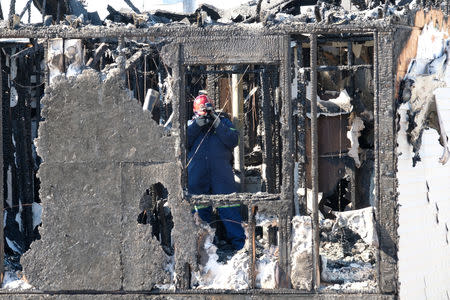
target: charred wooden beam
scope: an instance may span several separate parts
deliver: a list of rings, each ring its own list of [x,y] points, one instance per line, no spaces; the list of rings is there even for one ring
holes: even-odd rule
[[[365,64],[363,65],[351,65],[331,66],[316,66],[316,71],[320,72],[329,71],[356,71],[360,69],[372,69],[373,67],[374,66],[369,64]],[[305,68],[301,68],[301,69],[306,71],[310,71],[312,69],[309,67],[303,67]]]
[[[90,58],[86,64],[87,67],[92,67],[96,65],[100,58],[106,50],[108,46],[106,43],[101,43],[97,49],[95,50],[94,55]]]
[[[270,116],[271,114],[269,84],[269,76],[268,72],[262,72],[261,75],[262,103],[262,123],[264,131],[262,149],[263,147],[263,162],[266,166],[263,176],[266,182],[266,190],[270,193],[275,192],[275,182],[273,174],[274,174],[273,157],[272,130]],[[264,69],[267,71],[268,66]]]
[[[305,215],[307,211],[306,190],[307,184],[306,159],[306,89],[307,81],[305,72],[298,72],[298,81],[297,104],[297,154],[299,187],[303,189],[303,194],[299,196],[300,212],[301,215]],[[302,45],[299,45],[297,51],[298,55],[297,56],[298,67],[301,68],[303,67],[303,50]]]
[[[30,8],[31,2],[34,0],[28,0],[27,4],[25,6],[19,16],[19,19],[21,19],[27,10],[31,9]]]
[[[31,47],[26,48],[18,52],[11,56],[11,59],[17,59],[21,58],[25,56],[34,54],[37,52],[44,50],[44,48],[42,44],[37,44],[37,43]]]
[[[2,166],[0,190],[0,195],[3,195],[4,191],[4,174],[5,174],[4,170],[3,151],[3,147],[0,147],[0,166]],[[0,95],[2,104],[5,102],[4,96],[3,85],[3,69],[2,58],[3,54],[0,54],[0,85],[2,86],[2,90]],[[0,257],[4,259],[4,230],[3,232],[4,225],[0,230]],[[0,140],[3,144],[3,105],[0,105],[0,115],[2,119],[0,123],[2,125],[0,129]],[[3,199],[0,203],[0,224],[4,224],[4,202]],[[3,283],[4,265],[3,260],[0,264],[0,279]],[[0,14],[1,12],[1,6],[0,8]]]
[[[317,122],[317,34],[312,34],[310,38],[310,54],[311,76],[312,93],[311,98],[311,166],[312,188],[312,192],[313,196],[312,200],[313,210],[312,214],[313,228],[313,267],[314,272],[313,277],[315,290],[320,289],[320,256],[319,251],[320,239],[318,209],[318,186],[319,180],[318,167],[318,138],[317,131],[318,133]]]
[[[45,18],[46,14],[47,4],[47,0],[43,0],[41,8],[39,9],[39,6],[36,5],[37,2],[35,1],[33,1],[36,6],[41,12],[42,16],[42,22],[44,23]]]
[[[125,70],[129,70],[129,69],[137,64],[143,55],[144,54],[143,51],[139,50],[128,59],[125,63]]]
[[[141,13],[137,7],[135,7],[133,3],[129,0],[124,0],[124,1],[135,13],[139,14]]]
[[[255,290],[256,286],[256,274],[257,276],[256,267],[256,238],[255,234],[256,226],[256,214],[258,210],[258,206],[252,206],[251,209],[251,214],[249,220],[249,235],[251,243],[250,244],[251,259],[250,262],[250,288]]]

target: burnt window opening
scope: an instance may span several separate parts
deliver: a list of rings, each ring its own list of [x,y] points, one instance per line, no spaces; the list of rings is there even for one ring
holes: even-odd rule
[[[239,144],[231,150],[233,154],[230,160],[235,178],[236,186],[235,191],[254,193],[258,192],[279,193],[282,182],[282,163],[281,154],[282,150],[280,117],[281,111],[281,96],[278,67],[270,65],[209,65],[187,66],[186,71],[185,90],[186,120],[194,120],[193,103],[195,98],[201,94],[206,94],[212,103],[217,114],[224,118],[228,119],[239,132]],[[186,141],[188,156],[186,162],[187,170],[191,163],[201,151],[193,151],[191,143],[186,136]],[[217,193],[213,187],[208,190],[191,192],[197,194],[206,194]],[[205,141],[198,143],[194,146],[197,150]],[[189,187],[189,171],[187,171],[188,181]]]
[[[238,226],[243,230],[247,223],[247,205],[241,205],[239,209],[242,221],[238,224],[232,219],[225,217],[231,212],[227,212],[225,207],[221,206],[217,207],[198,207],[193,210],[193,214],[194,222],[198,225],[197,246],[197,261],[198,267],[191,287],[201,289],[219,289],[235,290],[249,287],[246,279],[248,272],[249,251],[244,247],[240,249],[236,249],[236,234],[232,239],[229,230],[235,230]],[[209,219],[203,215],[209,211],[210,215]],[[245,240],[241,240],[242,243],[247,243],[247,239],[245,236]],[[222,282],[221,287],[217,286],[217,282]],[[229,227],[234,224],[234,228]]]
[[[349,181],[345,196],[341,195],[342,200],[350,201],[346,209],[358,209],[370,206],[373,202],[372,190],[373,186],[374,158],[374,119],[373,54],[373,36],[360,36],[347,39],[331,35],[320,35],[318,39],[317,82],[318,110],[318,126],[319,192],[322,196],[323,205],[328,207],[327,215],[332,216],[332,206],[338,211],[342,211],[341,205],[332,205],[332,201],[325,205],[325,198],[333,197],[343,182]],[[305,186],[311,190],[311,164],[310,139],[311,83],[309,62],[304,58],[310,59],[309,43],[301,38],[295,42],[302,47],[297,47],[296,65],[299,69],[298,74],[298,84],[300,100],[306,102],[306,107],[299,110],[299,117],[295,119],[300,133],[304,132],[306,139],[305,144],[299,139],[300,135],[296,134],[299,165],[304,159],[306,166],[306,174],[299,172],[299,178],[306,177],[306,183],[299,182],[299,186]],[[305,214],[308,210],[306,204],[302,204],[302,210]],[[301,116],[305,119],[304,131]],[[304,194],[306,199],[308,194],[306,189]]]
[[[374,141],[374,97],[373,74],[373,37],[354,37],[350,41],[338,36],[318,36],[317,83],[317,137],[318,175],[319,227],[320,237],[319,252],[321,257],[320,272],[321,285],[342,284],[348,282],[366,282],[368,287],[376,289],[376,237],[373,207]],[[300,96],[306,107],[300,106],[297,127],[301,129],[302,114],[305,121],[305,145],[299,138],[300,134],[296,136],[300,165],[306,166],[306,171],[299,170],[299,178],[306,177],[305,183],[300,182],[300,186],[305,186],[303,213],[307,214],[312,211],[312,189],[311,120],[311,99],[312,91],[310,62],[305,62],[305,57],[309,58],[309,42],[302,42],[297,59]],[[358,265],[358,271],[353,270],[351,264]]]
[[[141,198],[139,206],[141,212],[138,216],[137,221],[140,224],[149,224],[152,228],[152,234],[161,244],[162,248],[166,254],[170,256],[174,254],[174,250],[172,244],[171,232],[174,226],[173,219],[170,208],[168,206],[168,193],[166,188],[160,183],[155,183],[150,188],[145,191]]]
[[[152,42],[144,43],[138,43],[134,41],[128,41],[120,51],[126,55],[127,60],[125,64],[126,72],[125,85],[133,94],[143,108],[151,114],[151,118],[158,124],[170,129],[171,125],[172,111],[171,94],[172,96],[172,70],[162,60],[160,56],[161,44]]]

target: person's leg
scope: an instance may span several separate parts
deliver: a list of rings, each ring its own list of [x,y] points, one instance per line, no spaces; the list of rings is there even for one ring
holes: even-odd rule
[[[192,159],[188,167],[188,189],[189,193],[194,194],[210,194],[210,182],[208,174],[207,165],[203,159]],[[205,222],[209,224],[211,223],[212,207],[208,206],[196,206],[192,211],[192,213],[198,212],[199,217]]]
[[[212,207],[210,206],[207,207],[203,206],[196,206],[193,212],[197,211],[200,218],[209,225],[211,222],[212,211]]]
[[[236,250],[240,250],[244,246],[245,242],[245,234],[244,230],[242,226],[242,220],[240,212],[240,204],[220,207],[217,209],[219,216],[223,223],[226,230],[227,236],[230,241]]]
[[[223,206],[217,209],[219,216],[223,223],[226,231],[227,237],[231,242],[235,249],[239,250],[244,246],[245,240],[245,233],[241,224],[242,220],[240,213],[240,205]],[[212,170],[211,173],[211,182],[212,194],[228,194],[237,192],[233,171],[229,161],[221,161],[217,160],[212,162],[211,163]]]

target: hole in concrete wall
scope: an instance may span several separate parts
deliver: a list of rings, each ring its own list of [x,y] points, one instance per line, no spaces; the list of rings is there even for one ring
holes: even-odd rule
[[[160,183],[155,183],[150,188],[146,189],[141,198],[139,206],[141,213],[138,215],[137,222],[141,224],[149,224],[152,228],[152,233],[161,244],[163,249],[169,256],[173,255],[174,251],[172,244],[171,233],[174,225],[172,215],[167,201],[168,193],[166,188]]]
[[[186,109],[188,122],[186,143],[188,152],[187,162],[188,189],[191,194],[223,194],[235,192],[263,192],[275,193],[279,192],[282,178],[280,121],[281,105],[279,82],[279,76],[277,67],[260,65],[204,65],[200,66],[188,66],[186,72]],[[212,107],[196,114],[193,111],[195,97],[206,94]],[[225,127],[215,127],[213,109]],[[206,159],[212,163],[202,163]],[[221,182],[217,183],[219,177]]]

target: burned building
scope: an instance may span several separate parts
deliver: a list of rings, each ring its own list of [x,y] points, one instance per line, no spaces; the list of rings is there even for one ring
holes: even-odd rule
[[[442,174],[448,174],[445,102],[420,91],[424,85],[433,91],[446,86],[447,14],[448,3],[401,1],[397,4],[386,1],[322,1],[307,9],[298,1],[255,2],[226,13],[204,4],[190,15],[158,11],[150,13],[118,11],[109,6],[110,15],[103,23],[69,1],[56,1],[53,9],[37,1],[44,17],[41,26],[20,23],[21,16],[11,11],[0,33],[1,52],[4,222],[5,276],[21,276],[24,289],[1,289],[4,298],[123,298],[178,299],[193,298],[248,299],[252,298],[375,299],[394,299],[410,288],[406,279],[402,281],[402,245],[409,241],[402,233],[402,196],[409,195],[404,175],[419,170],[429,127],[439,133],[438,149],[445,149],[441,157]],[[240,133],[240,145],[234,149],[233,165],[239,192],[225,195],[192,195],[187,192],[188,172],[186,124],[192,116],[192,101],[199,92],[208,93],[219,113],[228,115]],[[195,214],[195,206],[217,207],[240,204],[246,238],[245,248],[235,252],[227,248],[222,219],[216,218],[208,225]],[[448,263],[448,201],[437,200],[443,193],[431,181],[437,174],[419,178],[432,215],[436,217],[440,256]],[[443,287],[433,290],[437,298],[449,293],[444,277],[435,275]],[[431,44],[422,36],[435,29]],[[446,99],[446,91],[439,91],[440,99]]]

